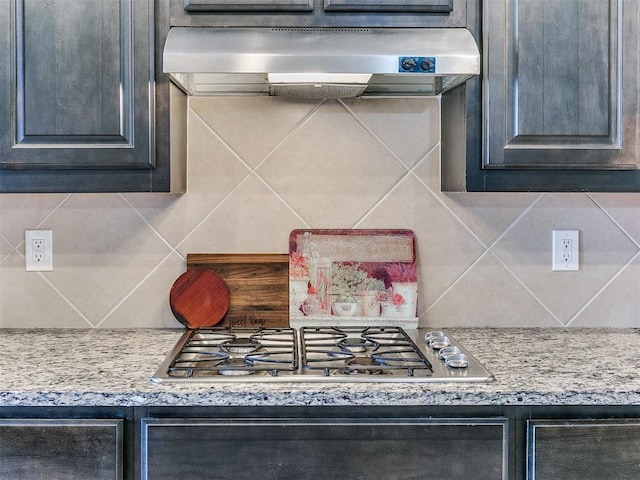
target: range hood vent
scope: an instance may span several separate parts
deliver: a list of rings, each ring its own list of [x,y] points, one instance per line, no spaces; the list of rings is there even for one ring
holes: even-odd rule
[[[168,34],[163,54],[163,69],[180,88],[190,95],[278,95],[302,98],[344,98],[360,96],[415,96],[438,95],[459,85],[480,72],[480,53],[469,30],[455,28],[297,28],[173,27]]]

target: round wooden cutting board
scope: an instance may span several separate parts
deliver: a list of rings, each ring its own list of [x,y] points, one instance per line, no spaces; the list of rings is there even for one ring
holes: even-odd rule
[[[170,291],[170,307],[177,320],[188,328],[192,329],[213,326],[220,322],[228,311],[230,300],[230,291],[224,279],[214,272],[206,269],[193,269],[185,272],[176,279]]]

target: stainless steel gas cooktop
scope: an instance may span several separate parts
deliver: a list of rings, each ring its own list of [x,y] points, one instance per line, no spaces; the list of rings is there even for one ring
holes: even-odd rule
[[[185,332],[151,379],[155,383],[266,382],[386,383],[451,382],[488,382],[494,379],[493,375],[445,331],[408,330],[393,326],[343,327],[309,327],[295,328],[250,328],[216,327],[189,330]]]

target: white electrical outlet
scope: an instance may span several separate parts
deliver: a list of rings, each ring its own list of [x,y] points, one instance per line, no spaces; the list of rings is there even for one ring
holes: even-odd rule
[[[25,230],[25,253],[26,271],[53,271],[53,253],[52,230]]]
[[[552,269],[555,271],[579,271],[579,230],[553,230],[552,243]]]

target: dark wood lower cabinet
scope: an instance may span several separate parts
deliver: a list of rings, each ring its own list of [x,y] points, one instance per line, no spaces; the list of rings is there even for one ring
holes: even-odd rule
[[[0,478],[14,480],[115,480],[123,478],[123,419],[0,419]]]
[[[370,480],[430,479],[445,480],[547,480],[640,479],[640,405],[618,406],[372,406],[148,407],[0,407],[0,479],[57,480],[92,479],[154,480],[173,479],[230,479],[325,480],[329,479]]]
[[[163,419],[145,418],[142,423],[142,478],[151,480],[176,478],[253,480],[257,478],[279,480],[324,480],[333,478],[394,480],[398,479],[501,480],[507,478],[507,420],[503,418],[487,419],[348,419],[253,419],[249,420],[223,419]]]
[[[613,419],[609,420],[531,420],[527,422],[528,437],[527,480],[563,480],[640,479],[640,419],[627,420]]]

